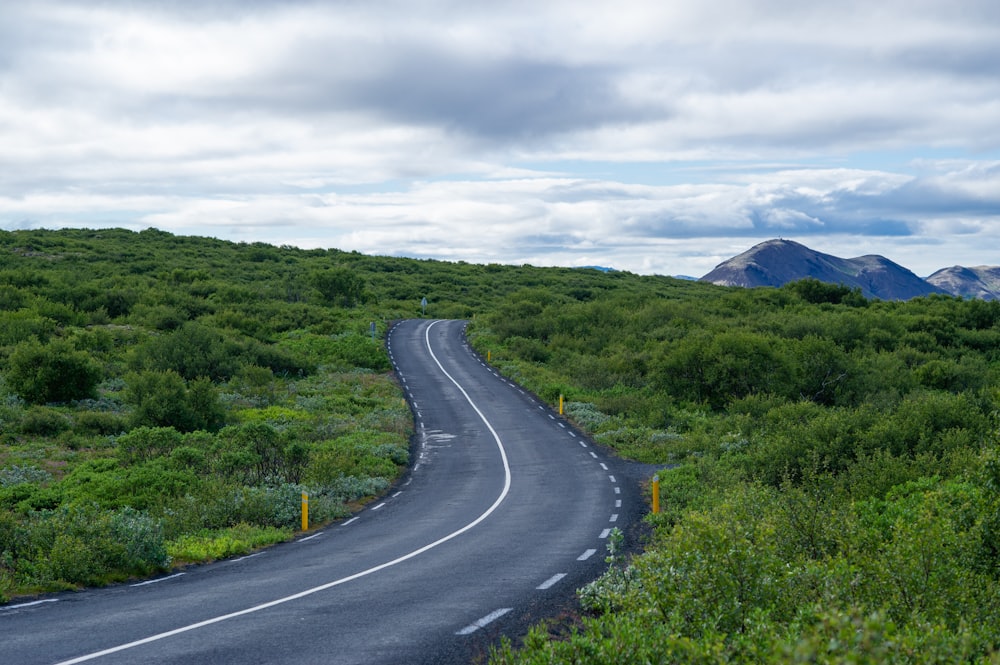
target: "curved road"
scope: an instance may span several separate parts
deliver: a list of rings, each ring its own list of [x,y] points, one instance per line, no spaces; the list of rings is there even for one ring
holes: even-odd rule
[[[386,343],[414,414],[416,429],[411,472],[383,498],[349,519],[302,538],[249,556],[192,568],[146,582],[58,595],[0,606],[0,662],[22,665],[160,663],[208,664],[287,663],[467,663],[482,656],[501,634],[519,635],[531,623],[560,610],[578,587],[603,572],[607,532],[635,520],[642,510],[637,489],[615,465],[547,406],[496,374],[464,342],[464,322],[412,320],[392,328]]]

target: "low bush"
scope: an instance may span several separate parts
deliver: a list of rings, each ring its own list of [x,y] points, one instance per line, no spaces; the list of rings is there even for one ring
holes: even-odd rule
[[[167,554],[176,563],[212,561],[238,555],[244,555],[263,547],[288,540],[292,534],[292,528],[280,528],[271,526],[263,527],[244,523],[240,523],[230,527],[218,530],[201,530],[196,533],[186,534],[166,543]]]
[[[72,423],[67,416],[55,409],[42,406],[32,406],[26,410],[20,424],[20,430],[22,434],[48,437],[52,437],[72,428]]]
[[[51,587],[60,583],[72,585],[96,585],[133,575],[140,576],[166,569],[170,562],[165,546],[161,524],[146,513],[129,508],[111,511],[82,505],[30,514],[27,521],[14,528],[22,535],[2,554],[13,569],[13,575],[40,587]]]

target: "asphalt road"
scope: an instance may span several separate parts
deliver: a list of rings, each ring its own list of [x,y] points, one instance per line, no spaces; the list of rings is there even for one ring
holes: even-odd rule
[[[387,342],[401,383],[414,412],[416,429],[411,470],[388,494],[348,520],[253,555],[190,568],[144,582],[49,596],[0,606],[0,665],[19,665],[83,663],[118,664],[379,663],[465,663],[481,661],[500,635],[521,635],[530,624],[567,606],[577,588],[603,572],[608,532],[617,526],[624,530],[641,515],[640,495],[626,468],[605,455],[549,407],[498,375],[465,344],[463,322],[417,320],[401,322],[390,331]]]

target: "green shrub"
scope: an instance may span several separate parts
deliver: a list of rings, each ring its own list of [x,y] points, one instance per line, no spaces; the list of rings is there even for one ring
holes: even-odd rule
[[[115,511],[108,511],[86,506],[60,508],[52,512],[36,514],[29,525],[28,548],[42,555],[25,572],[33,576],[37,583],[45,585],[61,582],[76,585],[94,585],[134,575],[147,575],[170,565],[159,522],[144,513],[128,508]]]
[[[127,430],[128,428],[126,421],[123,417],[115,413],[92,411],[84,411],[75,414],[75,428],[80,432],[107,436],[119,434]]]
[[[0,345],[9,346],[25,342],[33,338],[46,342],[56,331],[56,322],[51,319],[42,317],[32,310],[23,309],[18,311],[8,311],[0,312]]]
[[[133,368],[164,372],[171,371],[188,380],[205,377],[215,380],[226,380],[231,377],[237,367],[230,349],[221,331],[197,322],[186,322],[175,332],[151,338],[142,346],[137,349],[132,359]]]
[[[10,388],[28,402],[39,404],[54,402],[65,402],[94,396],[96,387],[101,377],[101,370],[86,353],[75,350],[70,343],[64,340],[56,340],[46,344],[33,340],[16,345],[11,355],[6,379]]]
[[[134,426],[171,427],[183,432],[202,430],[214,431],[222,425],[225,413],[216,388],[209,380],[202,378],[186,383],[181,376],[172,370],[164,371],[146,371],[126,376],[127,384],[125,398],[134,408],[131,418]]]
[[[173,450],[181,444],[182,434],[172,427],[153,427],[141,426],[115,438],[115,443],[118,459],[125,465],[137,464],[170,455]]]
[[[142,510],[160,510],[178,498],[198,490],[202,484],[197,475],[191,470],[174,468],[166,458],[157,458],[123,468],[115,459],[92,460],[79,465],[65,476],[59,487],[64,496],[64,500],[75,505],[96,505],[106,508],[130,507]]]
[[[20,424],[20,430],[22,434],[52,437],[72,428],[72,424],[68,418],[56,409],[40,406],[32,406],[25,413]]]

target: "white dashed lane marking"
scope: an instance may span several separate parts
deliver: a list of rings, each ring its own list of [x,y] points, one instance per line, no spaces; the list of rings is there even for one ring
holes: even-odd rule
[[[567,575],[564,573],[560,573],[553,576],[535,588],[539,590],[545,590],[550,588],[560,581],[560,580]]]

